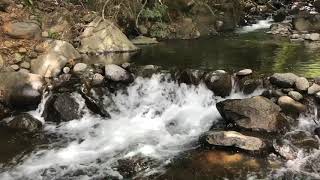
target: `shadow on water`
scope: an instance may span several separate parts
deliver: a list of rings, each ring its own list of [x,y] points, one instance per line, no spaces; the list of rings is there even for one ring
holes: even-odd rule
[[[182,68],[196,68],[210,70],[224,69],[230,71],[235,71],[244,68],[250,68],[262,74],[268,74],[276,72],[293,72],[303,76],[311,77],[320,75],[320,49],[320,44],[307,42],[303,43],[291,43],[287,40],[269,35],[262,31],[243,34],[228,34],[221,37],[204,38],[200,39],[187,41],[181,40],[168,41],[152,46],[144,46],[140,55],[132,58],[131,60],[136,63],[145,65],[150,64],[160,65],[166,67],[170,67],[174,66]]]

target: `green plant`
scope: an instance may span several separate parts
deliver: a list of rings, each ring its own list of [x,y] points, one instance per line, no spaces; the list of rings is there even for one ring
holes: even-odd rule
[[[166,5],[158,3],[155,3],[154,7],[150,9],[151,8],[148,8],[144,9],[141,13],[141,18],[148,20],[158,21],[162,21],[163,17],[167,15],[168,7]]]
[[[164,39],[168,38],[168,37],[170,33],[170,31],[168,25],[164,23],[160,22],[156,22],[150,29],[150,33],[151,37],[155,37],[160,39]]]
[[[50,32],[49,30],[48,35],[48,37],[52,39],[59,39],[60,38],[60,34],[57,32]]]

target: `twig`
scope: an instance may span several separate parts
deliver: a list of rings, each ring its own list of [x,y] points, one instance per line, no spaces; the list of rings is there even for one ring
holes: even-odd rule
[[[107,0],[104,5],[103,7],[102,14],[102,19],[105,20],[105,9],[110,0]]]
[[[139,18],[146,5],[148,1],[146,0],[145,1],[143,5],[136,18],[136,20],[135,24],[137,29],[138,29],[139,23]]]

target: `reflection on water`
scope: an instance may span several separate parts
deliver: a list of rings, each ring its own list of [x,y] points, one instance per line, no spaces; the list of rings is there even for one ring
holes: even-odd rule
[[[262,31],[258,32],[253,32],[245,34],[233,34],[222,37],[214,37],[210,38],[186,41],[171,41],[163,42],[157,45],[142,47],[142,53],[138,56],[131,59],[138,64],[154,64],[166,67],[176,66],[182,68],[197,68],[214,70],[219,69],[223,69],[233,71],[244,68],[251,68],[261,73],[286,72],[293,72],[303,76],[312,77],[320,75],[320,52],[319,50],[320,44],[306,42],[304,43],[291,43],[284,39],[280,39],[266,34]]]

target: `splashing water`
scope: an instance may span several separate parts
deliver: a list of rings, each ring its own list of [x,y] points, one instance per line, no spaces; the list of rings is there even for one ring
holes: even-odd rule
[[[247,33],[256,31],[260,29],[266,29],[270,28],[272,21],[271,17],[270,19],[262,20],[259,21],[255,24],[250,25],[239,28],[236,32],[239,33]]]
[[[157,162],[154,168],[149,167],[145,168],[144,175],[149,174],[160,168],[164,164],[169,163],[171,158],[183,151],[188,150],[194,147],[198,138],[203,132],[207,131],[220,116],[215,107],[217,101],[214,97],[213,93],[203,85],[196,86],[179,85],[166,79],[163,75],[155,75],[149,79],[137,78],[133,84],[126,91],[112,96],[117,112],[113,107],[109,107],[109,111],[111,115],[112,119],[103,119],[99,116],[91,114],[87,111],[83,118],[76,120],[56,125],[46,123],[44,129],[46,134],[56,134],[60,137],[58,141],[51,144],[48,149],[37,150],[30,155],[26,156],[22,163],[11,169],[1,170],[0,179],[28,179],[77,178],[89,179],[111,177],[123,178],[115,167],[119,159],[137,156],[147,157]],[[82,107],[84,107],[84,101],[78,93],[73,96]],[[37,117],[40,117],[41,110],[44,107],[40,105],[38,110],[31,113]],[[241,95],[235,95],[234,98],[239,98]]]

